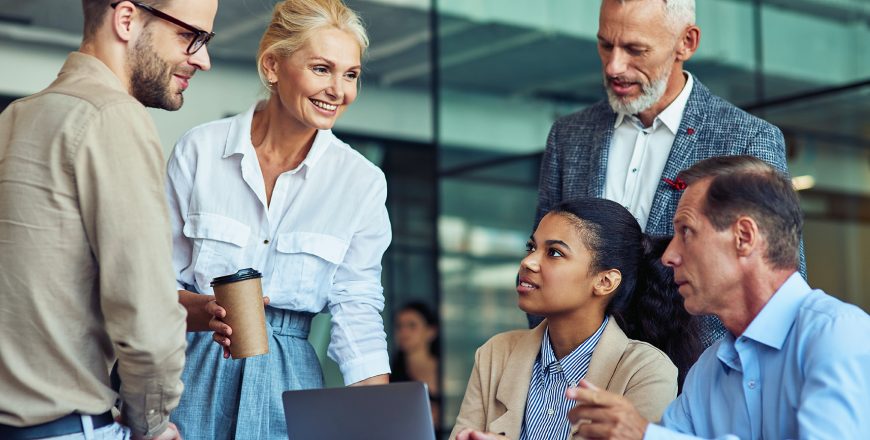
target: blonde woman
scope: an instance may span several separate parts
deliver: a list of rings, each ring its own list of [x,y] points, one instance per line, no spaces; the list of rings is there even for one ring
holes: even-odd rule
[[[174,234],[174,263],[181,302],[188,309],[188,359],[183,378],[186,388],[173,420],[187,439],[287,439],[281,400],[283,390],[322,387],[323,381],[319,363],[307,339],[312,316],[327,307],[331,313],[333,326],[329,354],[340,366],[346,385],[387,383],[389,370],[387,347],[381,315],[384,302],[380,280],[382,255],[392,239],[385,203],[386,187],[383,173],[329,131],[357,95],[362,55],[369,42],[358,16],[339,0],[287,0],[278,3],[259,47],[257,64],[260,76],[270,93],[267,100],[254,104],[247,112],[196,127],[179,140],[169,160],[167,188]],[[271,350],[267,355],[228,361],[233,330],[220,320],[226,312],[215,303],[209,283],[214,278],[251,266],[262,273]]]

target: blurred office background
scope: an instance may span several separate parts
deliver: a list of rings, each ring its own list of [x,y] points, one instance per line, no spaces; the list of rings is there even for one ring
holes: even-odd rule
[[[387,175],[394,240],[384,259],[385,323],[390,334],[393,311],[410,300],[423,300],[441,311],[443,426],[448,432],[460,405],[476,348],[496,332],[527,326],[524,314],[515,307],[514,276],[533,222],[539,163],[550,124],[558,117],[579,110],[604,97],[596,45],[599,0],[346,0],[365,19],[371,38],[359,98],[338,123],[334,132],[382,168]],[[810,283],[870,311],[870,158],[870,0],[698,0],[697,19],[702,31],[701,48],[686,67],[715,93],[781,127],[787,140],[790,170],[800,188],[806,223],[804,234]],[[217,36],[209,47],[213,68],[195,77],[179,112],[152,111],[167,155],[175,140],[191,126],[245,110],[264,94],[253,65],[258,40],[269,19],[273,0],[222,0],[215,25]],[[80,2],[71,0],[0,0],[0,109],[13,99],[38,91],[52,81],[69,51],[78,47],[81,29]],[[320,319],[312,340],[322,355],[326,351],[328,319]],[[325,360],[329,385],[341,384],[336,368]]]

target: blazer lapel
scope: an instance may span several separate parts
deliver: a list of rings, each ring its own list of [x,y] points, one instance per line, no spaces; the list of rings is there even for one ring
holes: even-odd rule
[[[593,127],[590,148],[590,160],[591,184],[587,186],[587,197],[603,198],[604,196],[609,148],[613,137],[616,114],[611,111],[599,112],[600,116]]]
[[[689,167],[692,163],[693,154],[696,149],[696,144],[704,127],[707,115],[705,108],[710,96],[709,90],[694,77],[694,84],[685,108],[683,116],[661,178],[674,179],[679,172]],[[671,218],[666,218],[668,207],[674,199],[679,197],[680,193],[660,179],[653,199],[647,224],[646,232],[654,234],[664,234],[670,230]]]
[[[585,379],[600,388],[604,389],[608,389],[612,377],[620,360],[622,357],[628,344],[629,340],[616,322],[615,318],[611,316],[605,329],[593,353]]]
[[[519,438],[522,421],[524,414],[534,362],[540,350],[541,342],[548,320],[544,321],[527,334],[518,342],[508,358],[496,391],[496,400],[502,403],[507,409],[505,413],[491,422],[487,429],[492,432],[503,433],[509,438],[515,439]]]

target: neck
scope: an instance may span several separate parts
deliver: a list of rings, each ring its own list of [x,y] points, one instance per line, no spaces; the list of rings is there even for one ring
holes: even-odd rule
[[[429,360],[434,358],[429,351],[427,347],[421,347],[423,348],[415,349],[412,351],[406,352],[406,363],[421,363]]]
[[[682,70],[682,63],[676,65],[670,74],[665,92],[661,99],[648,109],[641,112],[637,115],[646,128],[651,126],[656,117],[670,105],[680,94],[688,81],[686,75]]]
[[[572,352],[596,332],[601,325],[604,319],[603,312],[595,314],[585,314],[585,316],[580,316],[574,315],[570,316],[548,317],[548,328],[550,343],[557,359],[561,359]]]
[[[747,277],[739,286],[740,292],[736,297],[739,301],[733,301],[730,308],[718,315],[725,328],[736,337],[742,335],[775,293],[795,271],[791,269],[775,269],[763,268],[767,273],[760,276]]]
[[[261,152],[270,156],[274,156],[290,164],[291,170],[304,160],[310,150],[316,136],[317,130],[298,123],[294,118],[283,111],[278,98],[273,93],[263,110],[255,112],[252,123],[251,136],[252,144]]]

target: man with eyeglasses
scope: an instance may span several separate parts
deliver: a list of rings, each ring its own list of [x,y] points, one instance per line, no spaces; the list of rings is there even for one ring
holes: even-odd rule
[[[207,49],[218,0],[159,0],[135,1],[83,0],[84,34],[80,50],[70,54],[55,81],[45,90],[12,103],[0,116],[0,331],[4,336],[0,346],[0,439],[180,439],[178,431],[169,421],[169,412],[177,405],[183,387],[180,381],[185,349],[185,312],[178,303],[171,261],[171,241],[163,185],[164,158],[155,126],[145,107],[177,110],[183,105],[183,94],[195,72],[211,68]],[[109,369],[117,359],[120,378],[120,419],[116,422],[110,411],[119,395],[110,386]]]

